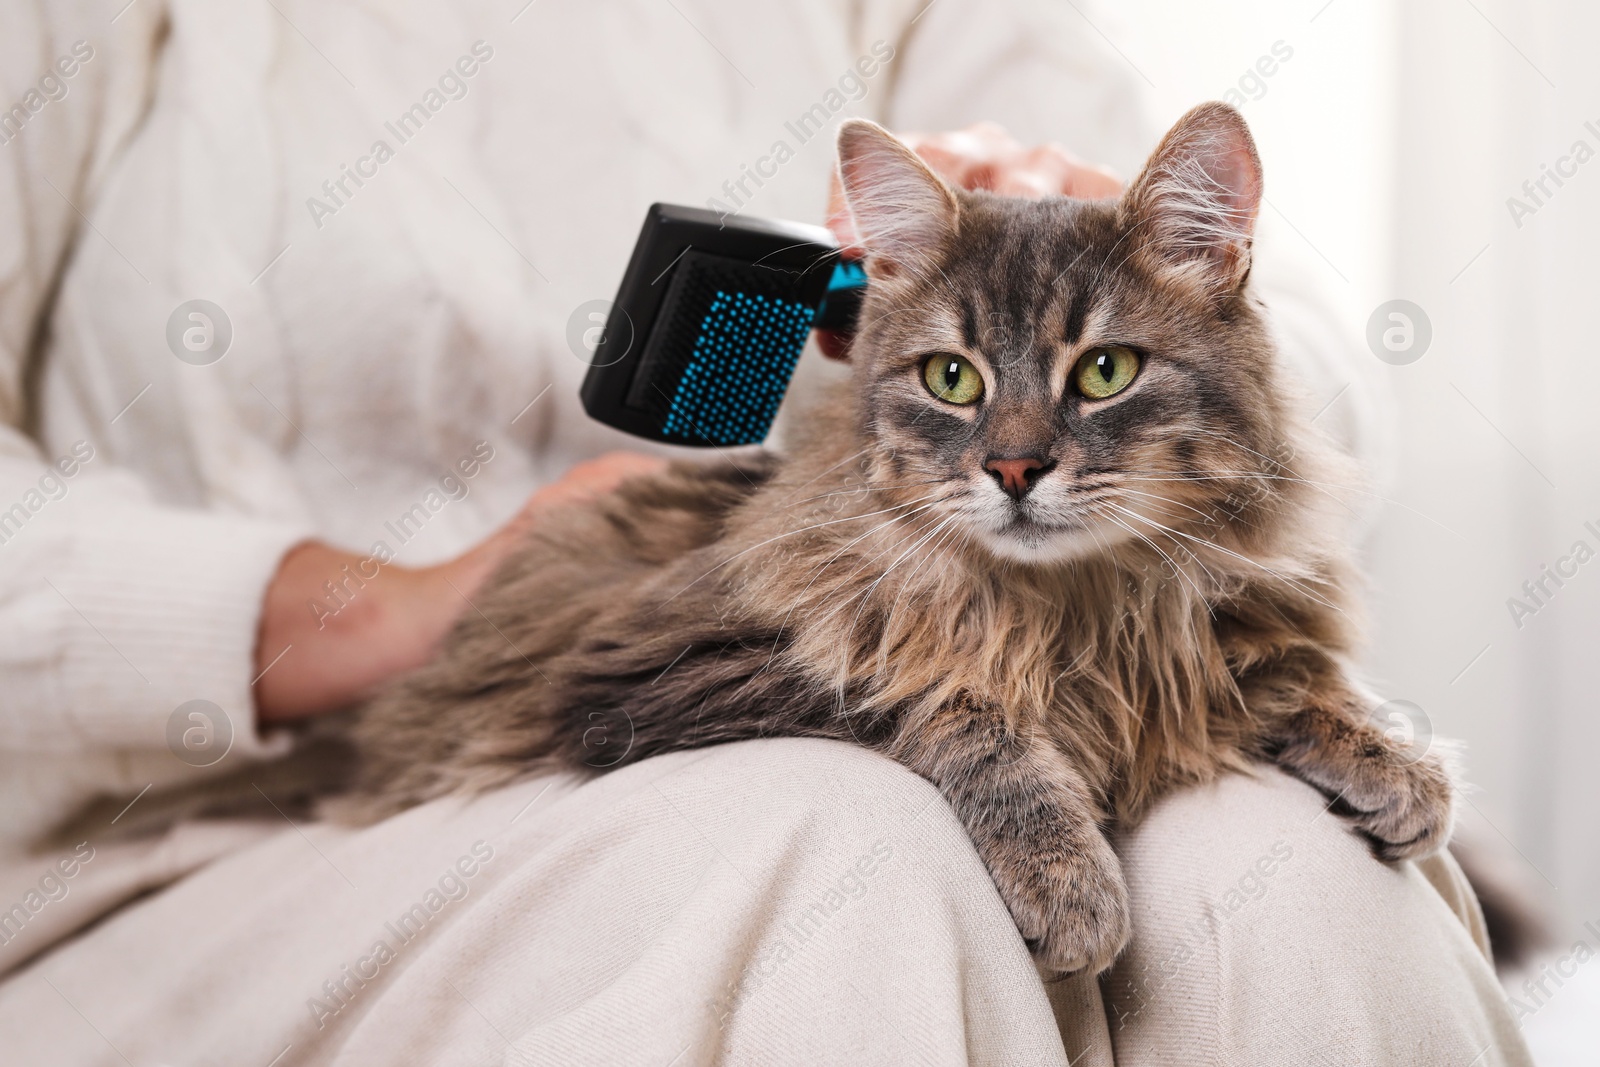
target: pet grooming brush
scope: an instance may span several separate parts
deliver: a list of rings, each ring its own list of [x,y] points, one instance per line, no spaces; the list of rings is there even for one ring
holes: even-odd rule
[[[851,329],[867,282],[860,264],[841,259],[838,246],[827,229],[803,224],[730,216],[691,207],[657,204],[651,206],[591,360],[580,394],[586,410],[594,419],[637,436],[683,445],[732,446],[761,443],[767,435],[811,329]]]

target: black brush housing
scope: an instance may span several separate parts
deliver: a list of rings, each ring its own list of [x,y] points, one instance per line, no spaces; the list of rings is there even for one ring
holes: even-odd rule
[[[725,214],[702,209],[660,203],[651,205],[580,391],[586,412],[603,423],[641,437],[683,445],[723,447],[761,443],[769,431],[812,327],[850,329],[866,278],[857,265],[841,261],[837,244],[826,228]]]

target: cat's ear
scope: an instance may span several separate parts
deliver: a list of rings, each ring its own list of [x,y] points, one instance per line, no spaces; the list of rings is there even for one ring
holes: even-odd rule
[[[862,244],[876,269],[891,274],[897,266],[910,267],[933,256],[954,233],[959,206],[954,192],[914,152],[879,125],[864,119],[849,119],[841,125],[838,136],[839,174],[844,195]]]
[[[1182,117],[1168,133],[1125,194],[1120,208],[1136,230],[1144,253],[1155,258],[1156,267],[1188,273],[1212,293],[1231,293],[1243,283],[1250,266],[1252,238],[1262,197],[1262,169],[1255,145],[1241,114],[1227,104],[1212,102],[1196,107]]]

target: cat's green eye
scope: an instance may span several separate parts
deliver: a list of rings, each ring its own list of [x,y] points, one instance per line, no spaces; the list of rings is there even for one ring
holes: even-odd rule
[[[969,405],[978,401],[984,393],[983,378],[974,365],[960,355],[941,353],[928,357],[923,366],[923,376],[926,386],[935,397],[952,404]]]
[[[1105,399],[1123,391],[1133,381],[1142,363],[1136,351],[1124,346],[1114,345],[1094,348],[1084,354],[1079,360],[1074,371],[1074,382],[1080,394],[1089,399]]]

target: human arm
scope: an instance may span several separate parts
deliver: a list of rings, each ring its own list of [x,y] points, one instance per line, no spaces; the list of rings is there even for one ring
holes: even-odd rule
[[[99,214],[101,198],[146,119],[142,110],[156,86],[164,11],[160,4],[134,5],[112,22],[93,4],[7,3],[1,69],[23,73],[30,85],[6,86],[6,100],[43,85],[49,97],[37,112],[4,127],[0,156],[0,624],[23,637],[0,651],[0,748],[33,752],[118,751],[161,753],[174,710],[191,699],[212,702],[231,720],[235,755],[275,752],[265,726],[346,705],[426,656],[516,534],[517,522],[450,564],[423,568],[393,566],[346,610],[320,618],[310,605],[361,556],[315,539],[316,525],[286,493],[272,507],[187,498],[137,471],[163,468],[165,457],[131,451],[116,419],[135,405],[168,404],[186,382],[215,368],[179,366],[148,330],[172,309],[170,280],[153,276],[139,246]],[[104,403],[57,405],[70,411],[105,410],[104,420],[85,416],[66,426],[40,394],[41,370],[64,341],[81,354],[103,349],[81,323],[96,315],[95,327],[155,341],[165,377],[123,358],[113,364],[86,356],[72,387],[105,393]],[[142,279],[129,302],[87,308],[57,281],[86,242],[112,248],[114,269]],[[536,494],[522,517],[619,478],[630,462],[603,459]],[[186,443],[175,427],[171,453],[181,460]]]
[[[159,4],[136,5],[112,23],[97,4],[8,3],[1,69],[18,72],[28,83],[6,86],[6,100],[22,101],[24,115],[12,117],[0,155],[0,611],[0,628],[12,636],[0,651],[0,749],[59,753],[98,750],[160,750],[171,712],[185,701],[207,698],[247,722],[254,636],[254,607],[282,552],[306,532],[292,521],[179,507],[162,502],[125,466],[111,422],[39,432],[38,372],[61,325],[56,304],[58,280],[81,242],[107,240],[94,224],[96,194],[140,120],[141,103],[153,89],[163,13]],[[251,731],[239,730],[236,744],[241,753],[260,747]],[[136,385],[116,402],[133,401]],[[26,93],[37,90],[36,111]]]
[[[522,535],[543,513],[609,492],[624,479],[660,468],[661,458],[616,451],[574,466],[564,477],[538,490],[508,524],[460,557],[431,567],[385,566],[360,587],[339,612],[313,611],[308,605],[326,602],[326,582],[340,583],[367,558],[317,541],[302,542],[286,554],[263,595],[255,661],[259,679],[255,687],[258,721],[267,724],[294,720],[349,706],[395,676],[426,662],[454,621],[471,606],[475,592]],[[285,657],[282,670],[273,665],[280,654]]]

